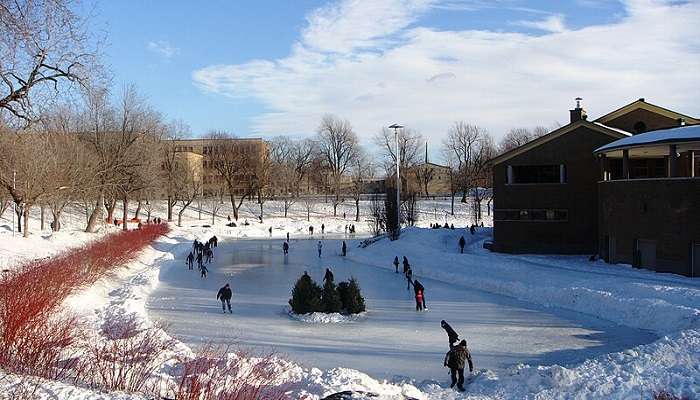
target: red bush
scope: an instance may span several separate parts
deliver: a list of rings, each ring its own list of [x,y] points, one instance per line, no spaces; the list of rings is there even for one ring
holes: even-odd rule
[[[0,280],[0,366],[10,371],[32,374],[48,378],[56,378],[56,371],[62,371],[64,367],[57,364],[60,347],[69,345],[75,342],[78,330],[73,318],[56,316],[57,306],[76,290],[91,284],[108,273],[114,268],[132,260],[140,250],[168,231],[167,225],[148,225],[142,229],[115,233],[80,248],[52,258],[30,262],[12,272],[4,274]]]

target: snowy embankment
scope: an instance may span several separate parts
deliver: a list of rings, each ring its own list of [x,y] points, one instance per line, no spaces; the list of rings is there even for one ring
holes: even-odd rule
[[[311,324],[338,324],[351,323],[360,321],[365,317],[366,313],[352,314],[351,315],[338,313],[327,313],[317,312],[305,314],[295,314],[288,308],[286,308],[286,312],[289,316],[291,318],[298,321]]]
[[[414,229],[405,229],[399,241],[382,240],[366,248],[351,252],[349,256],[354,260],[392,270],[391,260],[395,256],[407,256],[416,277],[427,277],[471,288],[510,296],[545,306],[563,308],[599,317],[626,326],[651,330],[663,336],[653,343],[594,358],[572,368],[532,366],[523,365],[513,368],[507,376],[483,375],[468,387],[470,394],[491,397],[551,399],[572,397],[585,399],[612,398],[648,398],[651,391],[664,389],[693,398],[700,396],[700,280],[633,269],[627,266],[611,266],[601,262],[590,263],[585,257],[569,257],[515,256],[491,253],[481,248],[484,239],[490,236],[490,230],[482,229],[474,237],[467,231]],[[437,386],[426,385],[423,389],[432,396],[442,397],[444,391]],[[468,242],[465,254],[460,254],[457,245],[460,235],[464,235]],[[426,288],[426,296],[430,297],[430,288]]]

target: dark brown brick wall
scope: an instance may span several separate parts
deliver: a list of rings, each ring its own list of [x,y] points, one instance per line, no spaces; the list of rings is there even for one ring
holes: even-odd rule
[[[608,126],[624,130],[631,133],[635,133],[634,125],[641,121],[646,125],[648,131],[673,127],[678,126],[678,121],[643,109],[637,109],[605,123]]]
[[[601,245],[601,254],[607,255],[605,236],[615,237],[616,243],[616,262],[633,264],[633,252],[635,239],[656,240],[657,271],[689,275],[690,267],[690,243],[700,243],[700,179],[679,179],[660,179],[599,182],[599,238]]]
[[[575,130],[494,166],[494,209],[568,209],[568,222],[518,222],[494,221],[494,250],[503,252],[524,253],[592,254],[597,251],[597,183],[600,169],[592,152],[597,148],[613,141],[612,137],[582,126]],[[545,164],[565,164],[567,171],[567,184],[506,185],[506,166],[511,165],[542,165]]]

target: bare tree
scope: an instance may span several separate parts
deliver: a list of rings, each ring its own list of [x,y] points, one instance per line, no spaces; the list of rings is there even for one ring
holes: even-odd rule
[[[367,186],[367,182],[374,176],[374,168],[368,156],[363,151],[358,151],[358,154],[353,163],[353,166],[351,171],[352,183],[351,192],[352,190],[352,195],[356,208],[356,214],[355,221],[360,222],[360,202],[362,194],[364,193]]]
[[[398,131],[399,163],[402,170],[416,165],[420,160],[421,153],[424,143],[422,136],[419,132],[409,128],[405,128]],[[395,173],[396,157],[396,152],[395,135],[394,131],[384,127],[374,138],[374,142],[380,149],[380,153],[385,170],[388,175]]]
[[[321,155],[329,169],[331,175],[334,216],[337,216],[337,207],[341,201],[341,193],[343,186],[343,178],[348,170],[351,166],[357,154],[358,141],[357,136],[353,130],[349,121],[340,119],[331,115],[324,116],[318,129],[318,141]]]
[[[232,134],[223,131],[219,132],[215,131],[209,134],[207,138],[211,145],[210,156],[213,168],[217,171],[226,184],[227,190],[234,214],[235,221],[239,218],[239,210],[246,197],[254,193],[255,187],[250,184],[254,166],[257,161],[255,156],[250,149],[246,149],[242,144],[237,142]],[[238,202],[236,200],[237,191],[241,192]]]
[[[463,196],[462,200],[466,202],[466,196],[472,193],[473,189],[477,189],[480,185],[484,185],[490,174],[490,166],[489,161],[496,153],[492,138],[486,131],[474,125],[470,125],[461,121],[453,124],[448,133],[448,137],[444,143],[445,152],[449,154],[451,158],[456,165],[457,175],[457,185],[460,189]],[[473,192],[478,196],[477,190]],[[476,218],[478,223],[478,215]]]
[[[436,169],[430,164],[424,164],[426,165],[414,167],[412,171],[419,185],[421,190],[424,192],[425,196],[429,196],[429,185],[433,180],[436,174]]]
[[[86,21],[76,10],[78,2],[70,0],[0,0],[0,109],[8,112],[17,120],[23,122],[25,126],[37,120],[37,105],[43,106],[76,84],[84,84],[96,67],[96,51],[86,30]]]
[[[316,143],[310,139],[306,139],[293,141],[285,137],[279,137],[272,140],[270,144],[270,155],[271,183],[278,191],[283,202],[284,212],[284,217],[287,217],[288,211],[300,195],[304,180],[308,182],[310,174],[310,169],[316,149]]]
[[[173,219],[173,207],[177,201],[176,192],[177,186],[176,156],[178,152],[178,148],[177,141],[189,135],[191,131],[188,125],[181,121],[173,121],[168,127],[166,136],[161,140],[160,147],[162,150],[162,158],[161,163],[162,167],[163,179],[162,185],[167,199],[167,219],[170,223]]]
[[[182,217],[185,211],[200,194],[202,189],[202,176],[184,160],[178,160],[176,168],[177,180],[177,199],[180,203],[181,207],[178,213],[178,226],[182,226]]]

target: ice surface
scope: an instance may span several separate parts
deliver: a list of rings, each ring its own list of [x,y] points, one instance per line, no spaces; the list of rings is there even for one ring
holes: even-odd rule
[[[242,240],[222,243],[216,251],[214,264],[209,267],[209,278],[201,279],[196,271],[188,271],[182,262],[171,263],[161,268],[159,285],[148,300],[150,317],[170,323],[169,331],[186,343],[196,345],[209,341],[228,344],[237,343],[267,351],[274,350],[305,366],[323,368],[346,367],[360,370],[378,378],[408,376],[419,381],[426,379],[447,379],[441,362],[447,349],[447,338],[440,326],[440,319],[446,319],[468,341],[477,367],[499,371],[519,363],[570,365],[599,354],[617,351],[654,340],[654,335],[562,309],[545,308],[510,298],[416,276],[425,286],[428,311],[416,312],[412,290],[407,290],[407,283],[401,274],[339,257],[340,240],[324,240],[324,256],[319,260],[316,251],[316,240],[292,240],[289,257],[285,260],[281,252],[282,241]],[[356,322],[341,324],[309,324],[292,319],[285,312],[293,284],[305,270],[320,282],[326,267],[331,267],[337,282],[352,276],[357,278],[365,295],[368,314]],[[233,315],[224,314],[215,298],[217,290],[227,282],[233,285]],[[349,241],[349,250],[354,252],[357,241]],[[389,264],[395,255],[386,254],[386,259]]]

